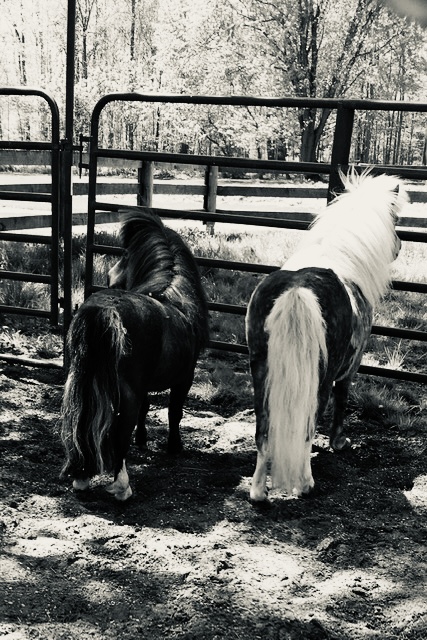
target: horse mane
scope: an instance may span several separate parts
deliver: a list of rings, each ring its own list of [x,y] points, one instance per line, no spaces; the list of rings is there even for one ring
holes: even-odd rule
[[[356,284],[373,307],[385,291],[390,279],[390,265],[395,258],[396,235],[395,226],[398,216],[408,197],[402,182],[395,176],[379,175],[375,176],[368,170],[358,174],[353,170],[345,176],[341,174],[345,191],[339,195],[314,219],[299,251],[286,262],[283,268],[293,270],[312,266],[330,268],[344,281]]]
[[[162,301],[167,301],[185,313],[187,317],[200,311],[200,300],[207,306],[205,294],[200,282],[199,271],[191,250],[179,235],[173,230],[165,226],[159,216],[151,210],[130,207],[119,211],[120,226],[119,237],[126,254],[126,289],[151,296]]]

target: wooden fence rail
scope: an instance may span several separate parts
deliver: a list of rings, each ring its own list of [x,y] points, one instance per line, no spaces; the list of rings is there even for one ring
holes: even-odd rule
[[[137,181],[131,182],[120,180],[112,182],[99,182],[97,186],[98,195],[135,195],[138,199],[138,203],[152,206],[152,195],[165,195],[178,197],[189,196],[198,196],[202,198],[200,209],[211,212],[237,214],[242,212],[218,209],[216,205],[218,197],[255,197],[260,198],[327,199],[327,187],[288,186],[251,184],[246,185],[234,184],[221,185],[212,179],[206,184],[197,184],[189,182],[154,180],[151,186]],[[30,214],[18,214],[12,209],[6,214],[0,212],[0,231],[10,231],[50,227],[51,215],[35,210]],[[22,202],[24,193],[39,194],[41,202],[50,193],[51,185],[47,182],[30,182],[30,177],[28,183],[0,183],[0,191],[7,194],[7,200],[13,200],[15,193]],[[244,215],[310,222],[313,216],[310,212],[270,211],[246,211]],[[427,228],[427,218],[404,216],[399,221],[399,227]],[[427,192],[408,188],[408,193],[412,203],[427,203]],[[84,182],[74,182],[73,187],[73,196],[88,196],[88,184]],[[73,225],[85,225],[87,220],[87,211],[80,210],[73,213]],[[115,213],[97,213],[97,223],[115,222],[117,218]],[[218,167],[211,167],[214,171]]]

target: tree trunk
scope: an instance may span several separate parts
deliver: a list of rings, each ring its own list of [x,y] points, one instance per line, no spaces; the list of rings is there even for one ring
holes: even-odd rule
[[[87,80],[88,78],[88,69],[87,48],[87,32],[84,28],[82,35],[82,75],[83,79]]]
[[[136,0],[131,0],[131,18],[130,41],[130,58],[133,63],[135,59],[135,40],[136,18]]]
[[[300,161],[307,162],[316,162],[315,135],[315,122],[316,110],[314,109],[303,108],[299,110],[298,115],[301,139],[300,150]]]
[[[23,33],[20,33],[16,25],[14,25],[15,34],[19,42],[18,63],[19,68],[20,84],[27,85],[26,59],[25,58],[25,37]]]
[[[317,156],[321,137],[323,132],[328,118],[331,112],[331,109],[322,109],[319,120],[316,126],[316,121],[317,109],[304,108],[299,110],[298,117],[300,128],[301,141],[300,148],[300,161],[307,162],[318,162]]]

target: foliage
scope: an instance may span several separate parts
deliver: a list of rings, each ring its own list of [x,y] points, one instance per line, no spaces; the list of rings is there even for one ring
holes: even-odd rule
[[[421,27],[391,12],[378,0],[270,0],[212,0],[116,0],[113,14],[109,0],[77,0],[75,116],[77,132],[88,133],[90,113],[98,99],[106,93],[127,91],[223,95],[259,95],[417,100],[424,95],[426,36]],[[330,111],[317,109],[288,110],[244,108],[232,109],[147,103],[143,105],[116,104],[105,111],[102,123],[102,145],[107,146],[236,155],[311,160],[328,159],[331,147]],[[55,97],[63,113],[65,102],[66,25],[66,0],[19,0],[13,3],[2,0],[0,32],[0,85],[25,85],[43,87]],[[425,117],[418,114],[377,113],[358,113],[353,158],[367,162],[421,162],[425,151]],[[11,138],[45,138],[49,135],[44,104],[30,99],[1,98],[0,105],[0,136]]]

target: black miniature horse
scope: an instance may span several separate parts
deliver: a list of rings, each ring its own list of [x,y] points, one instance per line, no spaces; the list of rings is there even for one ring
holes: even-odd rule
[[[136,443],[142,447],[146,442],[145,420],[149,407],[148,392],[170,390],[168,451],[175,453],[182,449],[179,427],[183,412],[183,406],[192,383],[197,359],[208,338],[208,309],[197,265],[190,250],[176,232],[164,226],[160,218],[151,211],[131,207],[121,212],[120,238],[125,253],[109,273],[110,288],[92,294],[82,305],[74,316],[67,337],[66,344],[70,365],[64,392],[62,412],[62,438],[67,459],[62,473],[72,474],[74,489],[88,489],[90,477],[102,473],[114,473],[114,482],[106,488],[119,500],[125,500],[132,495],[125,462],[133,431],[137,424]]]

